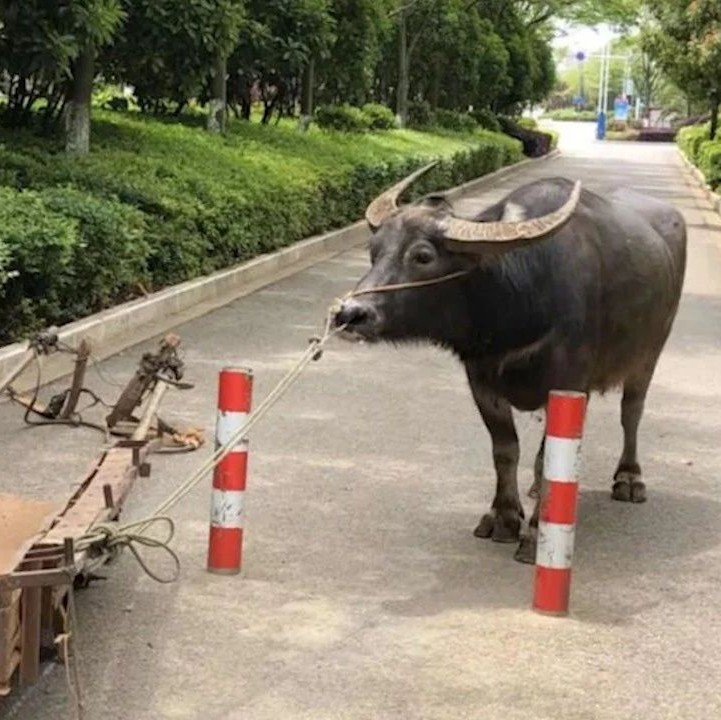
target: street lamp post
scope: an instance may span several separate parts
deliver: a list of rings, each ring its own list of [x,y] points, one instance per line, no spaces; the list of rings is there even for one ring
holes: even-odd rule
[[[584,52],[581,51],[576,53],[576,59],[578,63],[579,75],[579,111],[585,106],[585,93],[584,70],[584,62],[586,57]]]

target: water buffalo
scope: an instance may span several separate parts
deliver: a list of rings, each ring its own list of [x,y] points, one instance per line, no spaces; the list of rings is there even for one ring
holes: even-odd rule
[[[624,188],[595,193],[564,177],[551,177],[525,184],[485,210],[481,205],[462,212],[441,195],[429,196],[415,203],[398,207],[399,197],[428,166],[386,191],[367,208],[366,217],[373,232],[370,242],[371,268],[337,312],[336,324],[369,341],[427,341],[452,351],[463,362],[473,396],[492,440],[497,486],[490,512],[482,516],[474,534],[500,542],[520,542],[515,559],[534,563],[538,503],[527,534],[521,537],[522,508],[517,482],[519,445],[511,408],[532,412],[545,406],[550,389],[599,392],[622,386],[621,419],[625,441],[613,480],[612,497],[618,501],[644,502],[646,494],[637,454],[637,433],[649,384],[678,309],[686,262],[686,228],[682,215],[670,205]],[[543,443],[536,458],[533,494],[538,497],[543,465]]]

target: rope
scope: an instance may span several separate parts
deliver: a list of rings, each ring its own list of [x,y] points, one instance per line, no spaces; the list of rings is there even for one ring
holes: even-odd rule
[[[166,513],[191,492],[200,481],[235,448],[253,426],[257,424],[282,397],[310,363],[321,358],[324,345],[334,336],[342,331],[344,327],[332,328],[335,310],[332,306],[328,312],[323,335],[312,339],[308,348],[294,365],[262,402],[248,417],[245,423],[221,446],[184,482],[146,518],[124,526],[117,526],[110,524],[98,524],[76,541],[76,549],[89,550],[96,555],[88,567],[89,571],[117,558],[124,548],[129,548],[143,571],[152,579],[162,583],[172,583],[179,577],[180,561],[178,556],[169,546],[174,534],[175,526]],[[163,577],[152,571],[142,557],[138,546],[163,550],[173,561],[174,569],[171,575]],[[146,534],[149,527],[164,522],[167,526],[167,537],[155,538]]]
[[[312,338],[309,346],[296,363],[249,416],[244,424],[234,432],[224,444],[216,449],[205,462],[145,519],[120,527],[108,524],[100,524],[92,528],[90,532],[78,539],[78,548],[83,549],[93,549],[97,554],[93,567],[97,567],[118,557],[123,548],[129,548],[143,571],[151,578],[162,583],[172,583],[179,577],[180,563],[178,555],[168,546],[174,535],[175,526],[166,513],[189,494],[198,483],[221,462],[286,393],[309,364],[320,359],[324,346],[331,338],[344,330],[346,326],[333,328],[333,319],[338,309],[338,301],[328,309],[323,335]],[[426,280],[388,285],[348,293],[343,299],[378,292],[390,292],[429,286],[451,281],[468,274],[469,269]],[[138,546],[162,550],[171,557],[175,569],[170,576],[163,577],[151,570],[140,554]],[[167,523],[168,533],[164,539],[150,537],[145,533],[152,524]]]
[[[60,605],[59,610],[62,620],[62,631],[54,639],[54,644],[62,648],[62,653],[64,660],[65,679],[68,691],[69,716],[77,720],[83,720],[84,710],[82,699],[79,665],[80,661],[80,652],[78,646],[78,624],[73,583],[71,579],[67,593],[67,609]]]
[[[90,554],[97,553],[97,558],[86,565],[88,574],[106,562],[115,560],[125,547],[129,549],[144,572],[152,579],[163,584],[173,583],[180,575],[180,560],[176,552],[169,546],[175,534],[175,525],[171,517],[156,515],[150,518],[121,526],[117,526],[107,523],[97,524],[76,542],[76,549],[80,551],[88,550]],[[161,550],[169,556],[173,564],[173,570],[170,575],[162,576],[152,570],[144,560],[137,546]],[[162,538],[157,538],[144,533],[151,525],[165,524],[167,534]]]
[[[383,292],[390,292],[423,287],[440,284],[469,274],[471,270],[458,271],[439,277],[425,280],[394,284],[385,285],[347,293],[343,299],[347,299],[368,294]]]

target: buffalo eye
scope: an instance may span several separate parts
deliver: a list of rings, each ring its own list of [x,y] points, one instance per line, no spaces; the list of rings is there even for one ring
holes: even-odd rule
[[[432,246],[425,244],[411,248],[409,252],[409,259],[414,264],[424,266],[436,261],[437,256],[436,250]]]

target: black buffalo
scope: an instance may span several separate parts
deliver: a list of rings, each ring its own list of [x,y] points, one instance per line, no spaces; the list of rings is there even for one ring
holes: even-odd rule
[[[374,231],[370,243],[371,268],[336,314],[336,324],[367,340],[398,341],[426,340],[455,352],[464,365],[475,401],[492,439],[497,488],[490,512],[483,516],[474,534],[501,542],[521,541],[515,558],[534,563],[538,504],[527,535],[520,537],[523,514],[517,482],[519,447],[511,407],[527,412],[545,407],[550,389],[592,392],[622,387],[621,418],[624,437],[623,449],[614,477],[612,495],[617,501],[644,502],[646,495],[637,453],[637,432],[652,375],[675,318],[681,294],[686,264],[686,228],[682,215],[672,206],[624,188],[598,194],[560,176],[542,179],[520,187],[489,208],[461,214],[443,196],[432,196],[399,208],[397,199],[426,167],[384,193],[370,205],[365,216]],[[543,468],[543,444],[536,457],[534,493],[537,497]]]

